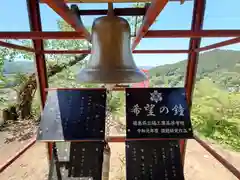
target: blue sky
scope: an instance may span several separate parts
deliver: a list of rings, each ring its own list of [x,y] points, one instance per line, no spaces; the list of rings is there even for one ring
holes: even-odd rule
[[[207,0],[207,5],[204,24],[204,29],[240,29],[240,0]],[[159,15],[158,20],[150,29],[171,30],[179,29],[184,30],[190,29],[192,16],[193,2],[187,2],[181,6],[178,2],[169,2],[161,14]],[[1,0],[0,23],[0,31],[29,31],[29,26],[26,2],[25,0]],[[189,46],[189,38],[148,39],[144,38],[138,46],[137,49],[187,49]],[[135,53],[134,58],[137,65],[146,66],[153,66],[173,63],[187,58],[187,54],[144,54],[136,55]],[[56,22],[60,17],[50,8],[47,5],[41,4],[41,15],[43,31],[58,31]],[[106,9],[108,4],[104,3],[105,4],[80,4],[81,9]],[[207,45],[225,40],[230,38],[203,38],[201,47]],[[85,25],[90,27],[95,17],[97,16],[84,16],[83,19]],[[240,44],[228,46],[223,49],[240,50]],[[114,7],[130,7],[131,3],[120,3],[118,4],[114,4]]]

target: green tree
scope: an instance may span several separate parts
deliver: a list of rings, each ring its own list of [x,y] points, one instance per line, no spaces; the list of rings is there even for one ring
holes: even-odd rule
[[[8,61],[12,61],[16,58],[19,58],[24,56],[24,52],[22,51],[17,50],[9,48],[4,47],[0,47],[0,81],[5,82],[2,84],[0,84],[0,88],[4,87],[5,83],[8,83],[8,81],[6,77],[4,75],[4,62]],[[4,40],[4,42],[12,43],[23,44],[23,41],[17,40]]]
[[[239,121],[240,117],[240,93],[229,93],[226,91],[222,90],[215,84],[211,81],[207,79],[204,79],[197,84],[195,89],[192,110],[192,121],[195,128],[199,133],[206,137],[210,138],[219,142],[224,145],[226,145],[236,150],[240,151],[240,141],[239,137],[240,133],[240,125]]]
[[[32,101],[34,97],[36,90],[36,80],[35,73],[25,76],[24,82],[18,83],[13,88],[18,91],[17,99],[16,108],[21,119],[25,119],[31,115]],[[84,64],[83,59],[87,55],[81,56],[63,54],[65,55],[58,55],[52,54],[54,55],[46,55],[47,69],[47,73],[49,77],[50,77],[60,72],[65,69],[78,63],[81,61],[80,66]],[[89,46],[89,44],[83,40],[45,40],[44,43],[45,49],[87,49]],[[3,68],[4,59],[13,60],[21,56],[25,59],[33,60],[34,54],[32,53],[22,52],[5,48],[2,48],[0,52],[1,62],[1,71]],[[68,24],[61,20],[58,20],[58,26],[59,30],[64,31],[71,31],[73,30]],[[32,47],[32,44],[30,40],[26,40],[19,42],[23,45],[30,47]],[[1,73],[1,79],[6,83],[10,82],[3,75],[2,70]],[[16,81],[23,80],[23,75],[18,74],[15,79]]]

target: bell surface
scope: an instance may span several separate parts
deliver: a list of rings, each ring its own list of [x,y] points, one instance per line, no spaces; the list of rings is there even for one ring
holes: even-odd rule
[[[130,83],[140,82],[147,79],[146,75],[142,71],[138,69],[133,59],[133,58],[130,46],[130,27],[128,22],[123,18],[115,16],[108,16],[110,15],[98,18],[94,21],[92,28],[92,45],[91,56],[86,67],[81,70],[77,76],[77,80],[82,83],[102,83],[107,84]]]

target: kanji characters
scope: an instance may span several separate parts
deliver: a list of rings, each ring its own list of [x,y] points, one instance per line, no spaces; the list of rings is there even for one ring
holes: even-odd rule
[[[169,126],[170,124],[171,126],[170,121],[166,121],[166,125]]]
[[[175,105],[172,109],[174,111],[174,115],[184,116],[184,109],[181,104],[177,104],[179,105]]]
[[[131,110],[131,112],[133,112],[137,117],[139,115],[142,109],[142,107],[141,109],[137,103],[136,106],[135,104]]]
[[[159,132],[164,133],[187,133],[188,131],[184,128],[185,129],[178,128],[180,129],[176,128],[161,128],[161,131]]]
[[[147,112],[148,111],[147,117],[148,116],[155,116],[154,111],[153,113],[153,108],[156,106],[153,104],[146,104],[146,106],[144,106],[144,108]]]
[[[180,125],[184,126],[185,125],[184,121],[180,121],[180,123],[179,121]]]
[[[151,121],[147,121],[147,125],[150,126],[152,125],[152,122]]]
[[[161,106],[160,108],[160,112],[161,114],[165,112],[166,115],[167,113],[168,115],[169,111],[168,107],[164,106]]]
[[[133,121],[133,125],[136,126],[138,125],[138,122],[137,121]]]
[[[180,116],[184,116],[184,111],[185,111],[184,107],[180,104],[176,105],[174,105],[173,109],[172,107],[173,115],[178,116],[176,115]],[[156,114],[154,112],[155,104],[147,104],[144,106],[144,110],[147,111],[147,115],[145,116],[156,116]],[[136,106],[135,104],[131,110],[131,112],[132,112],[137,116],[139,115],[142,109],[139,105],[140,104],[136,104]],[[168,114],[169,112],[169,108],[167,106],[163,105],[164,106],[160,106],[159,110],[160,114]]]
[[[157,125],[157,122],[155,121],[150,122],[153,124],[151,125]]]
[[[140,121],[138,121],[138,126],[142,126],[142,122]]]
[[[157,128],[154,129],[150,128],[144,128],[140,129],[137,129],[137,131],[139,134],[144,133],[148,133],[146,134],[153,133],[158,134],[159,133],[159,129]]]

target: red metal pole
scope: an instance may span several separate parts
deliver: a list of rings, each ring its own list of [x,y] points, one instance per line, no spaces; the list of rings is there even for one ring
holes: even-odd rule
[[[64,2],[69,3],[80,3],[81,1],[79,0],[64,0]],[[193,1],[191,0],[169,0],[167,1],[174,2],[180,2]],[[97,1],[95,0],[96,1],[92,0],[91,0],[89,1],[83,1],[81,2],[87,2],[92,3],[92,2],[96,3]],[[104,3],[109,2],[107,0],[105,1],[99,1],[97,2],[100,3]],[[40,0],[40,3],[44,3],[49,0]],[[147,2],[144,0],[139,0],[141,1],[137,1],[140,2]],[[133,2],[130,0],[129,0],[129,2]],[[117,3],[119,1],[115,1]],[[114,2],[113,0],[109,0],[112,1]],[[119,2],[121,2],[120,0]],[[126,2],[125,0],[124,2]]]
[[[156,54],[167,53],[171,54],[176,53],[189,53],[189,50],[134,50],[133,53],[140,54],[150,53],[154,54],[155,53]]]
[[[87,40],[90,42],[91,40],[91,36],[90,34],[79,20],[79,16],[78,18],[77,15],[72,12],[64,1],[65,0],[45,0],[45,3],[50,7],[59,15],[69,24],[79,33],[81,33],[85,38]]]
[[[147,32],[144,37],[147,38],[186,38],[190,37],[190,38],[209,37],[239,37],[240,35],[240,30],[200,30],[196,31],[188,30],[151,30]]]
[[[148,8],[148,9],[144,17],[143,22],[138,31],[136,37],[133,42],[132,46],[132,50],[134,50],[144,36],[148,31],[151,25],[153,24],[157,17],[167,4],[168,0],[153,0]]]
[[[38,52],[36,53],[35,54],[35,60],[37,72],[38,81],[38,85],[40,89],[41,104],[42,110],[43,108],[46,100],[47,92],[43,91],[46,89],[44,88],[48,88],[47,74],[46,69],[46,64],[45,57],[43,53],[41,53],[44,49],[43,40],[33,40],[34,49]],[[27,4],[28,10],[29,20],[31,31],[42,31],[41,23],[40,10],[39,4],[38,0],[27,0]],[[52,154],[52,143],[48,143],[48,150],[49,160],[51,160]]]
[[[11,48],[24,51],[30,52],[34,52],[36,51],[32,48],[21,46],[14,44],[9,43],[1,41],[0,42],[0,46],[4,47]]]
[[[200,47],[201,39],[202,38],[191,38],[190,43],[188,60],[186,76],[185,84],[187,99],[189,107],[190,108],[191,108],[192,100],[192,93],[194,89],[195,79],[197,68],[199,53],[194,51],[196,49]],[[193,16],[192,21],[192,25],[191,30],[194,32],[198,32],[198,31],[202,30],[204,18],[206,2],[206,0],[195,0],[194,3]],[[180,140],[180,144],[182,156],[183,164],[184,165],[185,154],[186,148],[187,140]]]
[[[143,16],[146,12],[146,8],[115,8],[114,10],[114,14],[118,16]],[[100,9],[96,10],[80,10],[80,14],[81,16],[92,15],[106,15],[108,10]]]
[[[240,37],[240,30],[200,30],[202,31],[193,32],[189,30],[151,30],[147,32],[143,38],[189,38],[209,37],[207,38],[214,37]],[[41,39],[84,39],[84,36],[78,32],[44,32],[37,31],[33,32],[0,32],[0,39],[36,39],[34,40]]]
[[[226,168],[234,175],[239,179],[240,179],[240,171],[236,170],[238,169],[236,168],[225,159],[221,156],[208,145],[203,141],[196,136],[194,137],[197,142],[204,148],[214,157]]]
[[[238,43],[240,43],[240,37],[236,38],[224,41],[210,45],[203,47],[202,47],[195,49],[195,52],[199,52],[213,49],[218,48],[224,46],[230,45]]]
[[[18,158],[31,147],[33,146],[31,145],[34,145],[36,141],[36,137],[33,137],[24,147],[13,156],[6,161],[8,162],[4,162],[4,163],[0,165],[0,173],[1,173],[8,167]]]
[[[48,32],[35,31],[31,32],[0,32],[0,39],[32,39],[36,40],[49,39],[84,39],[84,36],[78,32]]]
[[[165,53],[189,53],[189,50],[134,50],[133,53],[138,54],[147,54],[151,53],[153,54],[156,53],[154,54]],[[44,50],[43,53],[48,54],[89,54],[92,52],[89,50]]]

